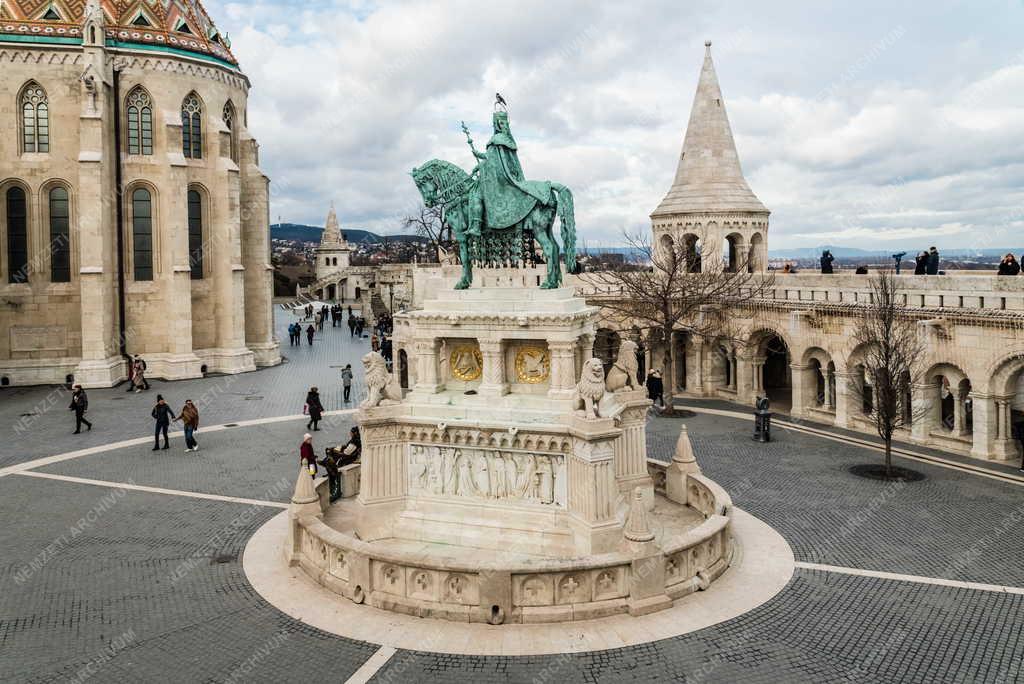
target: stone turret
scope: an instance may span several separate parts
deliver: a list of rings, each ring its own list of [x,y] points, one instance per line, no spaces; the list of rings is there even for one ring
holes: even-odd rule
[[[768,217],[770,213],[752,191],[744,178],[710,50],[711,43],[707,41],[705,56],[673,185],[651,216],[656,246],[666,248],[680,241],[685,245],[691,271],[705,271],[723,266],[729,269],[747,268],[752,271],[762,271],[766,269]]]
[[[340,230],[338,218],[332,202],[326,221],[320,244],[316,251],[316,274],[318,279],[345,271],[350,265],[350,257],[352,249],[346,240],[344,235]]]

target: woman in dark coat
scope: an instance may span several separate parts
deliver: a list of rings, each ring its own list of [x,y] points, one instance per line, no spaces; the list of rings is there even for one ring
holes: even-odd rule
[[[306,331],[308,344],[312,346],[315,330],[314,326],[311,324],[307,327]]]
[[[1008,253],[1001,262],[998,269],[998,275],[1007,275],[1014,276],[1019,274],[1021,270],[1020,266],[1012,253]]]
[[[311,428],[315,431],[319,431],[318,424],[321,419],[324,410],[320,400],[317,387],[312,387],[308,393],[306,399],[306,405],[309,417],[307,424],[307,429]]]
[[[925,275],[927,271],[928,253],[924,251],[915,256],[915,268],[914,275]]]

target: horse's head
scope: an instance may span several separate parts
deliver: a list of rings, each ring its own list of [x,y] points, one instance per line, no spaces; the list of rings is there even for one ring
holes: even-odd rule
[[[440,204],[445,205],[457,200],[470,190],[472,183],[472,178],[457,166],[449,162],[442,160],[433,159],[419,167],[413,169],[411,174],[424,200],[424,204],[428,207]]]
[[[425,206],[432,207],[437,203],[439,189],[435,180],[435,175],[431,171],[433,162],[429,162],[421,166],[414,168],[410,174],[422,196]]]

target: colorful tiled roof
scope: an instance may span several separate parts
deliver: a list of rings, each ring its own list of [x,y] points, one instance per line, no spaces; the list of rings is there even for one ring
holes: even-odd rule
[[[105,16],[107,44],[128,43],[170,48],[206,54],[233,65],[238,64],[230,49],[230,41],[217,28],[198,0],[97,0]],[[83,0],[0,0],[0,41],[5,33],[37,38],[43,43],[48,39],[81,39],[83,22],[87,3]]]

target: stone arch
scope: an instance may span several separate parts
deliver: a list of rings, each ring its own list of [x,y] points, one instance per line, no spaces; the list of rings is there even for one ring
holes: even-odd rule
[[[725,236],[722,247],[723,251],[723,263],[724,267],[727,272],[734,273],[746,269],[747,251],[744,238],[742,234],[738,232],[733,232]]]
[[[28,283],[31,273],[31,265],[30,256],[33,252],[34,239],[32,227],[35,219],[35,204],[33,194],[29,185],[20,179],[9,178],[0,181],[0,249],[0,259],[4,282],[12,284]]]
[[[794,383],[799,383],[801,406],[793,409],[807,408],[834,411],[836,395],[836,365],[830,353],[821,347],[808,347],[802,355],[798,370],[794,372]]]
[[[771,400],[773,405],[785,407],[792,405],[793,381],[791,367],[793,356],[793,346],[784,334],[771,328],[761,328],[752,332],[748,338],[748,347],[752,355],[753,372],[751,389],[754,394],[766,396]]]
[[[693,233],[684,233],[681,238],[682,242],[684,258],[686,261],[686,270],[690,273],[697,273],[701,272],[703,267],[702,257],[703,244],[699,234]]]

